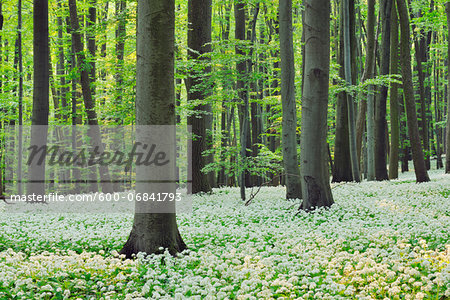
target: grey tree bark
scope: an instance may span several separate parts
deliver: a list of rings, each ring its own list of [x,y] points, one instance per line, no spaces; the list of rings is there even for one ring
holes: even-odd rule
[[[306,210],[310,210],[316,207],[327,207],[333,205],[333,197],[331,192],[327,159],[327,116],[329,81],[330,49],[330,0],[305,0],[305,7],[305,64],[302,111],[301,160],[301,173],[303,201],[300,208]]]
[[[240,57],[236,65],[238,76],[236,87],[238,91],[239,102],[238,106],[240,126],[240,154],[241,164],[243,164],[248,155],[247,146],[248,148],[247,141],[249,137],[249,109],[247,75],[247,61],[242,57]],[[240,1],[235,3],[235,39],[242,41],[246,40],[245,31],[246,33],[246,10],[244,2]],[[247,171],[243,169],[240,174],[240,185],[241,199],[244,200],[246,199],[245,189],[247,181]],[[236,54],[240,56],[246,55],[241,46],[239,44],[236,48]]]
[[[391,131],[391,139],[389,159],[389,179],[394,179],[398,178],[399,147],[399,110],[398,87],[398,83],[391,83],[390,92],[390,109]],[[396,6],[395,1],[392,5],[391,24],[391,48],[390,52],[391,57],[390,68],[390,74],[398,74],[398,19]]]
[[[445,169],[446,173],[450,173],[450,64],[449,62],[447,66],[448,68],[448,79],[447,90],[448,88],[447,95],[447,114],[446,135],[446,150]],[[446,5],[447,25],[447,29],[450,35],[450,2],[447,2]],[[448,48],[448,52],[449,56],[447,57],[450,57],[450,39],[449,37],[447,46]]]
[[[71,26],[72,40],[74,50],[76,54],[78,69],[79,67],[81,73],[80,80],[85,108],[87,116],[87,121],[90,126],[88,133],[91,139],[92,147],[98,147],[100,153],[104,152],[104,146],[102,142],[97,115],[95,109],[95,105],[90,84],[90,79],[83,44],[79,30],[79,25],[76,0],[69,0],[69,9]],[[108,166],[104,165],[100,165],[99,168],[102,188],[102,192],[107,193],[113,192],[113,188],[111,183]]]
[[[281,80],[282,118],[282,139],[283,161],[286,177],[286,199],[301,199],[302,195],[300,175],[297,153],[297,119],[295,93],[295,69],[294,62],[292,16],[292,0],[279,0],[279,25],[280,38]]]
[[[188,101],[198,101],[202,102],[194,107],[195,114],[188,117],[188,125],[192,125],[192,132],[193,136],[192,143],[192,152],[190,161],[191,165],[190,167],[192,174],[192,193],[211,192],[211,185],[208,179],[208,174],[201,171],[207,165],[207,157],[202,153],[210,148],[208,136],[211,132],[207,130],[208,122],[211,116],[211,105],[205,102],[208,96],[207,77],[211,70],[210,67],[204,66],[202,71],[196,72],[192,71],[186,82]],[[202,55],[211,52],[211,32],[212,0],[189,0],[188,5],[188,56],[190,60],[207,63],[210,59]]]
[[[350,155],[348,109],[347,104],[347,93],[343,91],[337,95],[336,104],[335,131],[334,156],[334,166],[332,170],[332,182],[348,182],[353,180]],[[337,62],[340,66],[339,71],[339,75],[341,78],[345,78],[344,55],[345,54],[344,47],[344,24],[343,17],[344,19],[343,11],[344,1],[341,1],[339,5],[336,6],[340,8],[339,27],[339,39],[337,55]]]
[[[375,171],[376,179],[380,181],[388,179],[387,169],[386,167],[387,163],[386,161],[387,157],[386,148],[387,150],[386,137],[387,126],[386,118],[387,96],[388,90],[388,86],[381,86],[376,96],[375,129],[376,142],[375,143]],[[390,55],[390,30],[392,6],[392,0],[382,0],[380,4],[380,11],[382,23],[382,33],[380,71],[380,75],[389,75]]]
[[[414,166],[417,182],[425,182],[430,181],[427,172],[422,148],[420,138],[418,126],[417,115],[414,97],[411,66],[410,39],[409,15],[405,0],[396,0],[400,23],[401,35],[401,66],[402,72],[403,88],[405,99],[405,108],[407,116],[407,121]]]
[[[368,0],[367,5],[367,30],[366,57],[363,75],[362,74],[361,83],[373,77],[375,60],[375,0]],[[367,126],[366,125],[366,115],[369,115],[368,111],[369,107],[368,102],[372,103],[370,107],[373,108],[373,96],[372,92],[373,90],[373,86],[369,86],[369,93],[367,96],[367,101],[364,96],[360,97],[358,114],[357,119],[357,143],[358,161],[361,161],[362,145],[363,136],[365,127],[367,127],[367,138],[370,136],[373,141],[373,125],[371,125],[371,131],[369,135],[369,118],[367,116]],[[367,145],[367,154],[368,172],[367,176],[368,180],[374,180],[375,176],[374,167],[374,157],[373,146],[369,149],[369,145]],[[371,116],[373,116],[373,109],[372,109]],[[370,121],[373,122],[373,117]],[[371,165],[369,167],[369,161]],[[370,177],[369,174],[369,169],[370,171]]]
[[[42,146],[46,144],[47,138],[47,131],[49,108],[49,41],[48,18],[48,0],[33,0],[33,66],[34,70],[33,77],[33,102],[32,119],[31,138],[30,145]],[[29,166],[28,170],[29,181],[27,185],[27,193],[45,195],[45,164],[38,165],[34,160]]]
[[[359,164],[357,155],[356,136],[356,128],[355,119],[354,104],[352,96],[349,94],[347,94],[347,107],[348,111],[349,133],[349,144],[350,156],[352,172],[353,181],[360,182],[361,179],[359,169]],[[343,0],[344,8],[343,12],[344,16],[344,60],[345,78],[347,85],[351,86],[353,84],[352,80],[351,59],[350,27],[349,0]]]
[[[136,119],[137,125],[170,125],[174,128],[176,119],[175,112],[174,67],[175,21],[175,0],[170,0],[138,1],[137,30],[137,42]],[[187,249],[178,230],[176,219],[175,207],[165,204],[170,213],[162,213],[142,212],[140,203],[136,201],[136,210],[132,229],[129,237],[120,253],[125,255],[129,258],[138,252],[153,253],[161,253],[160,247],[167,248],[172,255]],[[153,183],[148,180],[136,182],[136,193],[154,191],[162,186],[166,188],[165,192],[176,192],[176,178],[168,183]],[[168,153],[170,160],[168,167],[165,171],[170,172],[175,176],[175,135],[173,131],[173,145],[165,148]],[[143,174],[146,180],[148,175],[148,167],[142,166],[137,166],[137,173]]]

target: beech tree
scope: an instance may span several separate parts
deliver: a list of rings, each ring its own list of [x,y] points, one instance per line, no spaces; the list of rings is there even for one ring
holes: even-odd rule
[[[192,125],[192,135],[193,133],[191,159],[189,162],[191,165],[190,169],[192,173],[192,193],[207,192],[211,192],[211,185],[206,174],[202,170],[206,165],[206,156],[202,153],[211,147],[208,144],[208,134],[212,134],[207,131],[207,121],[211,115],[211,105],[205,102],[208,95],[207,89],[205,88],[206,76],[212,69],[208,66],[202,66],[202,71],[192,71],[186,80],[187,94],[188,101],[197,101],[202,102],[194,106],[194,113],[188,117],[188,125]],[[208,58],[203,55],[211,52],[211,32],[212,0],[189,0],[188,3],[188,58],[200,62],[207,62]]]
[[[423,150],[421,144],[418,126],[417,115],[414,97],[411,66],[410,39],[410,26],[408,10],[406,5],[405,0],[396,0],[401,32],[401,63],[403,88],[405,99],[405,108],[407,116],[407,122],[413,158],[414,168],[417,182],[425,182],[430,181],[426,168]]]
[[[449,63],[447,64],[448,70],[448,75],[447,73],[448,78],[447,89],[448,89],[447,94],[447,114],[446,135],[446,168],[445,166],[446,173],[450,173],[450,65]],[[449,34],[448,36],[450,37],[450,2],[447,2],[446,5],[447,25],[447,29]],[[448,56],[450,59],[450,39],[449,37],[448,40],[447,48],[448,52]]]
[[[49,61],[49,40],[48,17],[48,0],[34,0],[33,5],[33,99],[31,138],[30,145],[40,146],[45,145],[47,138],[47,130],[49,110],[49,72],[50,68]],[[38,164],[33,160],[28,169],[29,180],[27,186],[27,194],[45,195],[45,164]]]
[[[329,179],[329,173],[327,161],[327,146],[326,142],[327,132],[327,114],[329,87],[330,53],[330,0],[305,0],[305,26],[304,84],[303,89],[302,112],[301,159],[302,200],[301,209],[310,210],[316,207],[331,206],[333,202]]]
[[[137,38],[136,125],[169,125],[168,130],[175,125],[174,55],[175,33],[175,0],[146,0],[138,2],[137,29]],[[127,241],[121,251],[128,259],[139,252],[144,252],[148,254],[161,252],[160,247],[168,249],[171,254],[183,251],[186,247],[178,230],[176,219],[175,207],[166,202],[162,205],[172,212],[165,213],[149,212],[142,206],[148,203],[137,201],[132,230]],[[154,192],[163,186],[167,190],[163,192],[175,193],[176,186],[175,169],[175,136],[174,134],[172,147],[166,149],[169,153],[170,162],[167,170],[174,180],[170,182],[153,184],[150,180],[137,180],[136,185],[136,193],[145,193]],[[149,179],[153,175],[148,173],[148,166],[137,166],[137,178],[144,179]],[[138,133],[137,142],[141,138]]]
[[[292,0],[279,0],[279,19],[281,66],[281,93],[283,116],[282,123],[282,140],[283,160],[286,176],[286,199],[300,199],[302,196],[300,176],[297,154],[297,138],[296,140],[297,124],[296,104],[295,95],[295,74],[292,30]]]

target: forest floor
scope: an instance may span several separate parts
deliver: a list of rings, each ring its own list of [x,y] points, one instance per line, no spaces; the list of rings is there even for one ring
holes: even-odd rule
[[[298,203],[282,200],[286,190],[281,187],[264,187],[247,207],[239,198],[239,190],[235,188],[215,189],[213,195],[194,196],[192,213],[178,215],[180,232],[189,249],[175,259],[167,253],[148,256],[139,255],[136,260],[122,260],[117,253],[125,242],[131,228],[133,216],[129,214],[46,214],[4,213],[4,206],[0,206],[0,299],[142,299],[146,298],[243,299],[295,298],[306,299],[450,299],[450,176],[440,171],[430,171],[431,183],[415,184],[413,172],[401,174],[400,179],[387,182],[348,183],[332,187],[335,203],[330,209],[297,214]]]

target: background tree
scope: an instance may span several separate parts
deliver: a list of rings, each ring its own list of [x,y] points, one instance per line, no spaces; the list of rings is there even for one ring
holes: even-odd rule
[[[281,66],[281,95],[283,111],[282,136],[283,160],[286,176],[286,199],[301,199],[302,195],[301,187],[300,174],[297,155],[297,121],[295,91],[295,73],[292,31],[292,0],[279,0],[279,18]]]
[[[211,192],[211,186],[208,180],[208,175],[201,170],[207,165],[204,151],[211,148],[211,141],[207,138],[211,133],[209,127],[207,131],[208,120],[211,115],[211,105],[207,103],[207,99],[209,92],[207,75],[212,70],[208,64],[210,60],[207,56],[211,49],[211,32],[212,0],[188,0],[188,31],[187,35],[188,45],[188,58],[194,62],[199,63],[198,67],[191,71],[186,81],[187,95],[187,100],[195,103],[192,114],[188,118],[188,125],[192,125],[192,149],[191,158],[189,162],[192,175],[192,193],[207,192]]]
[[[394,179],[398,178],[398,170],[399,148],[399,113],[398,84],[393,82],[390,87],[390,98],[389,102],[390,106],[391,140],[389,158],[389,179]],[[390,65],[390,70],[391,74],[398,74],[398,18],[395,0],[392,4],[391,23],[391,31],[390,56],[391,60]]]
[[[381,181],[388,179],[388,176],[386,166],[386,156],[387,144],[386,137],[387,129],[386,114],[388,86],[382,85],[379,89],[379,93],[377,93],[376,98],[375,126],[375,134],[376,138],[375,147],[375,171],[376,179]],[[380,71],[380,75],[385,75],[389,74],[390,56],[390,33],[392,5],[392,0],[381,0],[380,7],[380,11],[382,23],[381,50]]]
[[[49,61],[49,40],[48,17],[48,0],[34,0],[33,5],[33,99],[31,138],[30,145],[42,146],[46,144],[47,138],[47,130],[49,110],[49,72],[50,68]],[[45,164],[37,164],[34,159],[28,168],[28,175],[27,194],[45,195]]]
[[[308,210],[318,207],[329,206],[333,203],[333,199],[330,186],[327,159],[327,147],[326,143],[327,129],[327,115],[329,80],[330,50],[330,29],[329,25],[330,15],[330,1],[324,0],[306,0],[305,5],[305,23],[307,27],[305,33],[305,66],[302,108],[302,128],[300,162],[301,160],[302,200],[301,209]]]
[[[408,130],[409,134],[413,158],[415,173],[417,182],[426,182],[430,180],[427,173],[418,127],[416,107],[414,97],[411,66],[410,39],[409,15],[406,4],[404,0],[396,0],[401,32],[401,63],[403,87],[403,91],[404,91]]]
[[[446,173],[450,173],[450,63],[448,63],[448,69],[447,74],[448,78],[447,89],[447,115],[446,136],[446,168],[445,166]],[[447,2],[445,7],[446,7],[447,23],[448,37],[449,35],[447,47],[448,51],[448,56],[450,59],[450,2]]]

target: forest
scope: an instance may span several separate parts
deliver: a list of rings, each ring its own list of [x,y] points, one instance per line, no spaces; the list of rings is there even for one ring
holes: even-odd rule
[[[440,299],[450,298],[450,2],[439,0],[103,0],[0,0],[0,200],[0,299]]]

